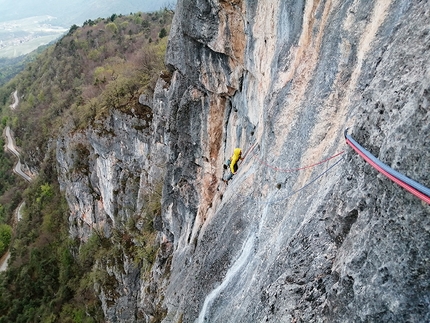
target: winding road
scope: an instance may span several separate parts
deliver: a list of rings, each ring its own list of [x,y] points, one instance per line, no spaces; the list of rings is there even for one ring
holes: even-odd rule
[[[8,261],[10,257],[11,256],[9,251],[7,251],[0,259],[0,272],[2,272],[6,270],[8,266]],[[22,218],[21,208],[23,207],[24,203],[23,201],[15,211],[15,215],[16,221],[14,225],[15,226],[18,221],[20,221]]]
[[[8,252],[10,251],[6,252],[0,260],[0,272],[2,272],[6,270],[8,265],[8,261],[10,257],[10,252]]]
[[[27,181],[30,182],[32,178],[22,171],[22,165],[20,161],[20,155],[16,148],[14,144],[13,138],[10,131],[10,127],[8,125],[5,130],[5,132],[7,140],[7,149],[15,155],[18,159],[18,160],[13,170],[15,173],[19,175]]]
[[[21,168],[20,155],[14,143],[14,142],[9,125],[5,129],[5,134],[7,142],[6,146],[8,150],[16,156],[18,160],[13,170],[15,173],[22,177],[29,182],[31,181],[31,177],[24,173]],[[8,261],[10,257],[10,253],[8,250],[0,259],[0,272],[5,271],[8,265]],[[13,94],[14,99],[14,103],[9,107],[13,110],[17,109],[19,102],[17,89]],[[20,221],[22,217],[21,210],[24,203],[21,203],[15,212],[16,221]]]
[[[5,133],[7,141],[7,149],[15,155],[18,159],[18,160],[13,170],[14,172],[29,182],[31,181],[31,177],[22,171],[22,165],[20,161],[20,155],[15,145],[14,146],[14,142],[9,125],[5,129]],[[19,103],[18,92],[16,89],[13,93],[14,102],[10,106],[11,109],[14,110],[16,109]]]

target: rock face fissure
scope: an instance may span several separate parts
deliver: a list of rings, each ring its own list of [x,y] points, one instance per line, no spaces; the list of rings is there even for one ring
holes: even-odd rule
[[[110,269],[118,281],[115,297],[101,295],[107,321],[112,322],[345,322],[430,322],[430,216],[430,207],[376,172],[345,145],[343,132],[347,127],[354,138],[385,164],[429,187],[430,179],[430,2],[424,1],[388,0],[326,0],[322,1],[282,0],[178,0],[166,57],[170,75],[159,80],[151,106],[152,120],[148,125],[138,118],[116,112],[100,126],[101,132],[76,133],[59,139],[57,152],[62,184],[71,207],[71,233],[85,240],[94,229],[101,230],[106,234],[140,212],[144,206],[143,196],[160,177],[164,179],[161,218],[155,223],[162,244],[149,281],[140,280],[129,258],[125,259],[123,268]],[[239,170],[227,186],[222,182],[223,164],[237,146],[246,151],[253,146],[253,151],[239,164]],[[277,172],[274,168],[291,169],[314,164],[344,150],[342,160],[334,168],[335,160],[295,172]]]

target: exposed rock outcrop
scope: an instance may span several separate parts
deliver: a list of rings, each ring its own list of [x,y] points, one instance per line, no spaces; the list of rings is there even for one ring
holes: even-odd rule
[[[71,207],[71,233],[84,240],[96,228],[109,236],[112,229],[140,212],[144,206],[142,196],[165,173],[161,219],[155,223],[162,244],[149,281],[144,282],[129,259],[125,257],[123,268],[108,268],[117,281],[115,298],[101,293],[107,320],[111,322],[359,322],[429,322],[430,207],[379,174],[344,144],[343,133],[345,129],[382,161],[425,185],[430,187],[430,70],[430,5],[425,1],[381,0],[316,1],[178,0],[166,61],[170,70],[159,79],[152,104],[145,96],[140,101],[149,109],[150,119],[116,112],[93,130],[66,136],[58,141],[57,157],[61,172],[61,183]],[[223,163],[236,147],[241,147],[247,155],[228,187],[222,181]],[[305,167],[326,160],[313,167]]]
[[[164,195],[164,231],[174,245],[172,270],[164,301],[169,311],[164,322],[416,322],[429,320],[429,219],[430,207],[376,172],[344,144],[343,131],[348,127],[355,138],[382,160],[407,175],[429,186],[429,73],[428,69],[430,6],[424,2],[395,1],[203,1],[196,2],[184,0],[178,3],[167,59],[175,76],[172,86],[176,97],[170,99],[170,156]],[[223,162],[236,146],[248,149],[255,141],[259,144],[240,166],[239,172],[227,187],[220,183]],[[334,159],[313,168],[287,173],[281,169],[301,168],[346,150],[339,163],[329,170],[340,159]],[[311,181],[326,170],[326,174],[315,182]]]
[[[71,235],[83,241],[87,241],[91,234],[98,234],[111,239],[113,230],[126,231],[131,220],[138,226],[143,217],[143,210],[147,207],[145,197],[153,191],[155,186],[162,183],[165,172],[167,152],[164,135],[157,136],[158,133],[164,134],[162,118],[157,117],[163,115],[160,104],[155,104],[152,110],[145,107],[144,118],[135,111],[128,114],[115,111],[107,118],[83,132],[72,132],[57,140],[57,156],[60,184],[65,193],[71,211],[69,220]],[[140,316],[141,308],[145,307],[145,312],[151,313],[149,303],[155,303],[153,293],[140,293],[140,289],[145,290],[147,282],[141,280],[142,264],[138,264],[123,249],[117,259],[105,259],[110,265],[100,264],[111,278],[112,286],[98,286],[106,318],[110,322],[133,322]],[[150,301],[142,302],[150,296]]]

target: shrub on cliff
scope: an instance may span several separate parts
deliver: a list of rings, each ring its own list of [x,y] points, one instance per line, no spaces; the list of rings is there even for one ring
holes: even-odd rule
[[[162,28],[159,33],[159,38],[163,38],[167,36],[168,34],[165,28]]]

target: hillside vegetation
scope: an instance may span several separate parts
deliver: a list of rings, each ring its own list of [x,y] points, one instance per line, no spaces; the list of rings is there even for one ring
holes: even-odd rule
[[[22,147],[27,161],[35,165],[43,160],[48,142],[48,138],[54,136],[62,125],[67,124],[77,128],[84,128],[112,108],[131,110],[137,103],[138,96],[143,93],[151,94],[158,76],[164,67],[164,54],[167,43],[167,31],[170,27],[172,12],[165,10],[147,14],[139,13],[129,16],[121,16],[113,15],[107,19],[89,20],[85,22],[83,27],[72,26],[68,34],[42,54],[4,88],[0,94],[3,103],[7,103],[12,91],[17,89],[22,99],[18,113],[9,113],[11,125],[20,141],[18,145]]]
[[[0,153],[0,217],[0,224],[12,224],[12,212],[24,198],[23,218],[16,227],[11,244],[11,260],[8,270],[0,275],[0,322],[105,322],[95,286],[109,288],[111,279],[107,273],[96,266],[126,249],[135,253],[150,266],[155,253],[155,246],[144,241],[142,250],[129,245],[130,239],[154,238],[151,218],[159,213],[160,193],[148,197],[156,207],[149,210],[145,232],[131,232],[126,240],[121,232],[113,233],[113,241],[95,233],[86,244],[69,237],[68,217],[69,213],[65,199],[60,191],[57,176],[55,153],[52,142],[65,126],[70,131],[78,131],[95,124],[96,119],[105,117],[113,108],[128,112],[144,108],[138,105],[139,94],[152,94],[156,80],[164,67],[164,56],[173,12],[166,10],[149,14],[139,13],[128,16],[114,15],[106,19],[88,20],[83,27],[72,26],[66,36],[45,51],[21,73],[0,89],[2,112],[2,129],[7,125],[11,126],[16,136],[17,144],[21,148],[25,161],[38,171],[38,175],[21,195],[19,189],[24,190],[25,182],[18,188],[11,172],[13,159],[8,153]],[[17,88],[20,98],[20,105],[16,111],[10,111],[11,93]]]
[[[26,65],[35,60],[37,56],[41,54],[50,45],[45,45],[37,48],[37,49],[26,55],[21,56],[13,58],[0,58],[0,86],[4,85],[25,68]]]

